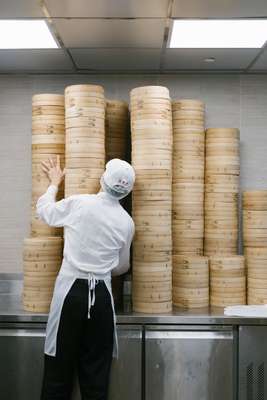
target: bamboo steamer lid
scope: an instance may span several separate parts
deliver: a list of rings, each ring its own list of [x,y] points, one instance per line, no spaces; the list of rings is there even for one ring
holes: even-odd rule
[[[77,85],[72,85],[65,88],[65,96],[74,93],[98,93],[104,94],[104,89],[103,87],[99,85],[85,84],[79,84]]]
[[[145,96],[141,95],[143,96],[134,96],[136,97],[131,96],[130,103],[130,111],[135,107],[140,108],[144,108],[149,107],[152,105],[157,105],[157,107],[171,107],[171,104],[169,96],[165,98],[161,97],[160,98],[153,96]]]
[[[206,135],[207,141],[210,137],[213,138],[230,138],[239,139],[240,135],[239,134],[239,129],[235,128],[208,128],[206,131]]]
[[[205,109],[205,105],[202,101],[195,99],[176,99],[178,100],[173,100],[172,105],[172,107],[173,111],[186,110],[197,110],[204,111]]]
[[[105,101],[104,97],[100,94],[96,96],[79,96],[75,95],[69,95],[65,96],[65,105],[66,109],[73,107],[91,107],[98,108],[102,109],[105,105]]]
[[[131,101],[140,97],[142,98],[149,97],[162,98],[170,99],[169,98],[169,91],[166,87],[160,86],[144,86],[142,87],[137,87],[133,89],[130,91],[130,95]]]
[[[267,190],[255,190],[253,191],[245,191],[243,192],[243,196],[244,200],[245,200],[254,201],[252,200],[259,201],[267,201]]]
[[[60,106],[64,107],[64,95],[54,94],[36,94],[32,96],[32,102],[33,106],[53,106]]]

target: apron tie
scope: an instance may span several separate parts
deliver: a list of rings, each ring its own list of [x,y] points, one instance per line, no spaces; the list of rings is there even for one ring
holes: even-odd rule
[[[92,273],[89,274],[88,283],[88,319],[90,319],[90,312],[91,308],[95,303],[95,287],[98,282],[98,281]]]

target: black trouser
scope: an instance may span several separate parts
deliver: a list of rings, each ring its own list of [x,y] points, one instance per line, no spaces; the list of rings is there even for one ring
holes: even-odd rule
[[[72,391],[74,374],[77,368],[82,400],[106,400],[107,396],[110,368],[111,367],[113,344],[113,315],[110,295],[103,281],[99,281],[95,287],[95,304],[91,307],[90,316],[88,320],[88,281],[85,279],[77,279],[73,285],[65,299],[62,311],[57,337],[57,348],[56,357],[45,355],[44,373],[41,400],[70,400]]]

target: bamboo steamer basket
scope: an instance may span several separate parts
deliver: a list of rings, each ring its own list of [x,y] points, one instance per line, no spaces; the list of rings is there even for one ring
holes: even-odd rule
[[[196,303],[196,289],[201,291],[201,297],[207,298],[201,302],[202,306],[208,306],[209,302],[208,296],[207,296],[209,288],[209,274],[208,259],[207,257],[187,256],[173,256],[173,284],[174,288],[173,293],[173,301],[176,306],[186,306],[189,308],[202,307]],[[205,289],[205,294],[203,295],[202,289]],[[199,298],[199,291],[197,291],[197,295]],[[183,303],[181,303],[181,299],[183,299]]]
[[[37,312],[47,312],[49,309],[52,297],[55,280],[61,265],[63,246],[63,242],[62,238],[52,237],[45,237],[43,238],[30,238],[24,240],[23,258],[24,262],[24,274],[23,297],[23,306],[25,310]]]
[[[173,193],[173,250],[174,254],[203,254],[203,216],[204,198],[203,194],[204,186],[204,137],[205,110],[204,103],[197,100],[183,99],[172,102],[173,134]],[[191,248],[189,242],[191,240]]]
[[[106,102],[106,118],[105,122],[106,126],[106,162],[114,158],[125,159],[126,155],[127,136],[128,132],[129,117],[128,104],[122,101],[108,100]],[[118,123],[114,123],[115,120]]]
[[[55,94],[37,94],[32,96],[32,103],[33,107],[44,106],[51,106],[64,107],[64,97],[63,95]]]
[[[50,227],[37,218],[35,210],[35,205],[37,200],[47,189],[49,185],[49,181],[46,175],[42,170],[41,163],[51,158],[55,161],[57,155],[61,155],[61,165],[64,169],[64,158],[63,158],[65,147],[65,122],[64,117],[65,113],[64,106],[64,96],[51,94],[42,94],[38,95],[34,95],[32,99],[32,134],[32,206],[31,229],[31,233],[33,237],[44,236],[58,236],[62,235],[62,229]],[[63,198],[64,188],[62,183],[57,195],[57,200]]]
[[[37,237],[56,236],[62,236],[63,234],[63,230],[62,228],[58,228],[52,227],[46,224],[42,221],[34,214],[33,214],[31,218],[31,236],[33,237]]]
[[[66,88],[65,93],[66,119],[66,168],[65,189],[66,197],[75,194],[80,194],[95,193],[100,189],[99,180],[104,170],[105,158],[105,109],[104,90],[101,86],[95,85],[74,85]]]
[[[223,138],[238,139],[239,141],[240,136],[239,129],[235,128],[208,128],[206,131],[206,140],[208,140],[211,138]]]
[[[162,313],[170,313],[172,310],[172,301],[165,301],[163,302],[159,301],[147,302],[149,301],[144,302],[144,301],[135,300],[134,303],[134,308],[136,312],[145,313],[155,314]]]
[[[175,111],[185,110],[200,111],[204,112],[205,110],[205,105],[202,101],[195,99],[177,99],[172,102],[172,110]]]
[[[40,105],[37,106],[33,104],[32,107],[32,115],[35,116],[62,116],[64,121],[64,118],[65,112],[64,107],[64,103],[63,106],[45,105],[44,106]]]
[[[245,264],[245,258],[242,256],[234,256],[230,257],[228,256],[222,257],[218,256],[210,257],[210,299],[211,305],[220,307],[229,305],[240,304],[245,304],[246,298],[246,287]]]
[[[138,312],[168,312],[171,308],[172,291],[171,282],[171,252],[172,248],[171,227],[171,203],[172,199],[171,188],[172,146],[172,134],[171,129],[172,123],[168,88],[147,87],[134,89],[131,93],[131,105],[132,155],[132,163],[136,171],[136,185],[133,192],[133,216],[135,220],[136,230],[133,247],[133,309]]]

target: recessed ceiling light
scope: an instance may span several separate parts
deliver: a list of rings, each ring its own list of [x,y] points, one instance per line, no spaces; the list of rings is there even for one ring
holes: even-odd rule
[[[208,57],[210,58],[205,58],[204,61],[208,63],[212,63],[215,62],[216,59],[212,57]]]
[[[59,47],[57,43],[51,33],[48,27],[46,22],[43,20],[0,20],[0,49],[32,49],[53,48],[57,48]]]
[[[263,46],[267,39],[267,19],[254,20],[248,19],[250,20],[174,20],[171,35],[169,47],[172,48],[259,48]]]

